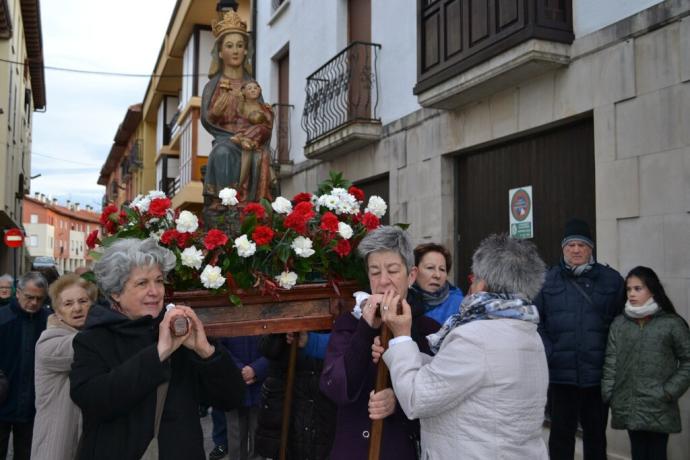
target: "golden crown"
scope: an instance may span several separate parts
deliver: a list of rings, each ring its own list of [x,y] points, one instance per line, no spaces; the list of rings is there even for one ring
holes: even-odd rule
[[[224,12],[218,20],[213,22],[212,28],[214,37],[217,38],[231,32],[238,33],[245,35],[248,35],[247,30],[247,25],[240,17],[238,13],[231,9]]]

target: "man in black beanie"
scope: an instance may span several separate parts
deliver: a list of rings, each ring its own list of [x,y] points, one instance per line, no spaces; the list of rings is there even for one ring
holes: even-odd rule
[[[549,406],[551,421],[549,444],[550,460],[573,460],[575,447],[575,435],[579,421],[582,427],[584,460],[606,460],[606,428],[608,416],[608,406],[602,402],[600,388],[605,351],[610,323],[623,309],[625,301],[624,281],[616,270],[596,262],[593,256],[594,242],[588,224],[581,219],[571,219],[566,223],[562,243],[563,257],[559,265],[551,268],[547,274],[542,290],[534,301],[539,310],[540,318],[539,331],[543,341],[548,360],[550,377],[549,394]]]

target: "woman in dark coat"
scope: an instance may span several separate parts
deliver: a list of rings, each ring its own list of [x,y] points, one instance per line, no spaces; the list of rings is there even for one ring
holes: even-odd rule
[[[356,307],[352,313],[345,313],[336,319],[326,354],[320,385],[322,390],[338,407],[335,441],[331,453],[331,460],[355,460],[367,458],[372,420],[383,419],[383,431],[380,459],[403,460],[417,458],[419,434],[419,423],[408,419],[398,404],[392,388],[387,388],[377,393],[374,392],[376,367],[372,360],[372,345],[380,332],[381,320],[376,313],[383,295],[391,289],[411,303],[413,314],[412,336],[423,352],[430,353],[425,336],[437,331],[440,324],[424,314],[425,310],[422,302],[416,303],[408,294],[408,287],[415,279],[414,262],[411,243],[406,233],[398,227],[384,226],[370,232],[357,247],[365,261],[371,292],[361,309]]]
[[[244,383],[239,371],[227,353],[222,352],[208,341],[202,324],[191,308],[179,305],[167,311],[163,310],[164,276],[175,266],[175,255],[152,240],[123,239],[108,247],[94,269],[99,287],[111,303],[110,308],[95,305],[89,313],[85,329],[74,338],[74,362],[70,376],[72,400],[83,410],[83,433],[77,459],[104,459],[135,460],[152,458],[190,460],[204,460],[203,438],[197,408],[201,402],[227,411],[240,406],[244,398]],[[182,337],[171,334],[171,322],[179,317],[187,318],[188,330]]]
[[[626,279],[627,301],[624,312],[614,320],[610,329],[601,386],[603,400],[610,403],[612,415],[611,424],[614,429],[627,429],[630,436],[632,460],[665,460],[668,434],[681,432],[681,420],[678,401],[690,385],[690,331],[687,324],[676,312],[653,269],[639,266],[631,270]]]

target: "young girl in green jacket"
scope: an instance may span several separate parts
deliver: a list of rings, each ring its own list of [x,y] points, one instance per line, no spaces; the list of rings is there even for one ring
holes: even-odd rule
[[[665,460],[669,433],[681,432],[681,422],[678,401],[690,384],[690,331],[686,322],[676,311],[654,271],[649,268],[640,266],[631,270],[626,279],[627,302],[623,313],[616,318],[610,327],[601,387],[603,400],[611,405],[612,417],[611,425],[615,429],[627,429],[630,437],[632,460],[656,459]]]

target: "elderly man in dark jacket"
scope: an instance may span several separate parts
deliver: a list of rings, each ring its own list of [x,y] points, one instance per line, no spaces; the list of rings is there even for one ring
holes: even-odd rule
[[[606,459],[606,427],[608,416],[608,408],[601,400],[600,386],[609,326],[615,317],[621,313],[625,299],[624,282],[619,273],[610,267],[597,263],[592,255],[594,244],[587,222],[574,218],[566,224],[562,242],[563,256],[560,265],[552,268],[548,273],[542,290],[534,302],[540,313],[539,330],[546,350],[550,373],[549,402],[551,421],[549,451],[551,460],[573,459],[578,420],[583,428],[584,460]]]
[[[7,455],[10,432],[13,436],[14,460],[29,459],[30,455],[35,412],[34,353],[36,343],[40,335],[46,328],[49,312],[44,306],[48,284],[39,272],[29,272],[19,279],[17,296],[11,300],[9,307],[0,309],[0,369],[7,378],[9,386],[6,400],[0,404],[0,459],[4,459]]]

